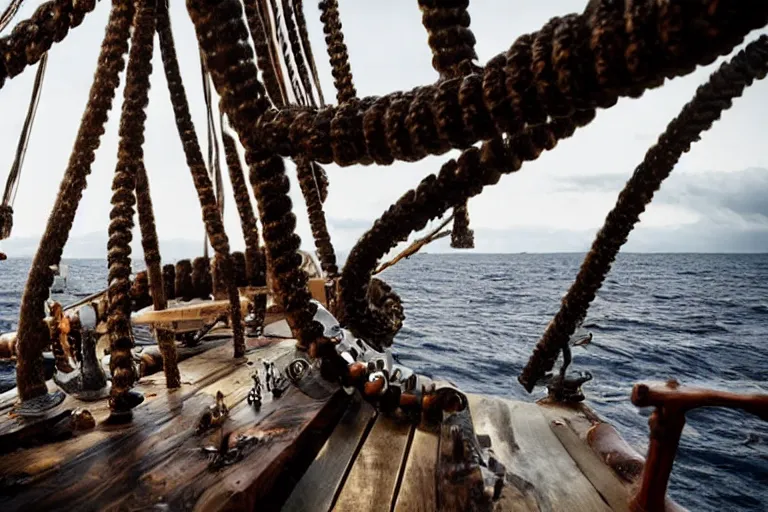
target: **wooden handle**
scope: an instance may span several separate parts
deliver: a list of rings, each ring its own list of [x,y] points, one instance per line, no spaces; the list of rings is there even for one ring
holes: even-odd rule
[[[696,408],[705,407],[723,407],[743,410],[759,417],[768,422],[768,395],[753,394],[743,395],[721,391],[698,388],[680,387],[674,380],[662,385],[638,384],[634,386],[631,399],[633,404],[639,407],[653,406],[674,409],[683,413]]]

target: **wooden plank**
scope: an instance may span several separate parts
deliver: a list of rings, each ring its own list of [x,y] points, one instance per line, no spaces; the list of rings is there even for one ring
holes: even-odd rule
[[[155,310],[150,306],[132,314],[131,317],[131,323],[136,325],[149,324],[163,324],[186,321],[212,319],[229,311],[230,305],[229,300],[201,300],[197,301],[183,302],[174,304],[170,304],[168,309],[162,310]],[[247,313],[249,301],[248,297],[240,297],[240,307],[243,314]]]
[[[477,433],[490,435],[491,448],[502,463],[519,489],[530,490],[534,495],[541,510],[566,510],[576,512],[593,512],[610,510],[588,479],[584,475],[549,427],[549,422],[537,405],[528,403],[511,401],[468,394],[473,421]]]
[[[341,390],[326,400],[314,400],[291,386],[279,400],[266,403],[257,411],[243,402],[222,430],[202,437],[191,437],[161,463],[140,473],[127,494],[105,507],[109,510],[143,510],[155,507],[171,510],[256,510],[277,510],[290,490],[283,477],[290,472],[293,461],[308,456],[307,465],[316,453],[310,449],[313,441],[326,439],[321,433],[329,433],[344,410],[347,396]],[[233,450],[239,442],[245,444],[240,449],[241,458],[219,469],[212,468],[209,458],[199,449],[210,445],[219,446],[223,432],[226,447]]]
[[[235,365],[231,358],[224,364],[229,373],[221,380],[222,369],[213,364],[210,370],[218,379],[202,378],[195,385],[185,384],[178,390],[170,391],[151,383],[140,384],[137,388],[146,394],[146,401],[135,410],[133,423],[115,428],[100,423],[96,429],[62,443],[51,444],[6,455],[0,458],[0,474],[8,476],[6,482],[25,481],[25,487],[50,476],[49,472],[54,471],[53,479],[55,483],[41,490],[55,492],[62,488],[79,488],[81,484],[89,485],[108,475],[114,466],[112,462],[125,464],[127,449],[135,460],[142,459],[137,454],[145,454],[151,450],[152,444],[161,442],[169,435],[190,431],[203,409],[212,403],[216,391],[221,390],[227,397],[227,403],[231,405],[243,400],[250,386],[249,376],[252,369],[245,361],[257,364],[262,357],[271,357],[293,350],[293,342],[288,340],[261,350],[254,351]],[[76,476],[74,482],[65,485],[66,477]],[[77,477],[91,475],[90,480]],[[106,451],[108,456],[100,456]],[[94,406],[88,405],[89,411]],[[105,401],[97,403],[106,405]]]
[[[409,439],[413,426],[382,415],[379,415],[356,459],[333,509],[337,512],[357,512],[363,510],[371,512],[389,512],[394,501],[398,479],[406,458]]]
[[[577,434],[571,429],[565,421],[559,420],[550,420],[550,427],[582,472],[589,480],[613,510],[617,512],[629,512],[629,494],[622,482],[611,469],[607,467],[591,448],[578,438]]]
[[[294,487],[290,496],[282,508],[282,512],[328,511],[339,492],[345,476],[353,463],[354,457],[364,439],[371,422],[375,420],[376,412],[372,406],[355,395],[344,415],[324,445],[311,465]]]
[[[437,434],[420,429],[415,429],[406,464],[400,489],[394,509],[395,512],[434,512],[437,508],[435,476],[437,461],[439,439]]]

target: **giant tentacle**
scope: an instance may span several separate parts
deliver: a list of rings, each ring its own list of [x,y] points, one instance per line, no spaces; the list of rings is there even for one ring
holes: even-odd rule
[[[470,17],[467,11],[469,0],[419,0],[419,6],[422,12],[422,23],[427,30],[429,46],[433,54],[432,66],[440,75],[440,79],[463,77],[478,70],[473,63],[477,58],[475,47],[476,38],[469,28]],[[467,202],[465,201],[454,207],[454,221],[451,236],[451,248],[474,248],[474,233],[469,227],[469,215]]]
[[[344,39],[338,9],[338,0],[320,0],[319,5],[321,12],[320,19],[323,25],[328,54],[330,58],[335,85],[337,92],[337,100],[340,105],[356,97],[357,93],[354,86],[349,61],[348,51]]]
[[[128,41],[133,12],[133,6],[130,0],[113,0],[112,7],[87,104],[72,152],[53,207],[30,270],[20,309],[17,346],[18,358],[16,372],[19,395],[23,401],[45,394],[47,390],[42,364],[42,353],[48,341],[48,328],[45,323],[45,304],[53,278],[50,267],[59,263],[94,159],[95,152],[99,145],[119,81],[119,76],[125,65],[124,57],[128,50]]]
[[[184,87],[182,82],[171,29],[167,6],[164,0],[160,0],[157,26],[160,42],[160,47],[171,100],[179,133],[201,206],[206,229],[211,245],[216,253],[218,270],[227,287],[227,292],[230,303],[235,357],[242,357],[245,352],[245,345],[238,290],[234,278],[228,238],[224,230],[221,214],[219,210],[211,181],[207,173],[191,117]]]

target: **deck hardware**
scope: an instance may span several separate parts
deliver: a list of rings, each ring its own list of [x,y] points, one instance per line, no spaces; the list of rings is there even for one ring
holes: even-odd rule
[[[247,403],[253,406],[257,409],[259,409],[262,403],[262,387],[260,377],[257,369],[251,376],[254,383],[252,388],[249,392],[247,396]]]
[[[202,414],[198,422],[196,433],[199,434],[209,429],[221,426],[227,418],[229,414],[229,410],[224,401],[224,397],[221,391],[217,391],[214,405],[209,406]]]

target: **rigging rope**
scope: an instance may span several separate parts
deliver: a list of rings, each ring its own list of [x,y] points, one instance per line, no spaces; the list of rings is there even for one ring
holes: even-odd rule
[[[133,12],[132,2],[128,0],[113,0],[112,6],[85,112],[82,118],[75,143],[54,204],[30,270],[21,304],[19,317],[16,372],[19,395],[23,401],[47,394],[42,362],[42,353],[49,340],[49,330],[45,321],[45,304],[53,278],[50,267],[59,263],[94,159],[120,79],[120,72],[124,69]]]
[[[0,34],[5,29],[15,16],[18,12],[23,3],[24,0],[12,0],[4,12],[0,16]]]
[[[213,181],[217,203],[222,217],[224,213],[224,204],[223,185],[220,161],[220,155],[219,140],[215,128],[212,104],[212,98],[208,73],[206,70],[202,53],[200,53],[200,62],[205,105],[206,103],[207,127],[208,159],[208,171],[209,175]],[[204,235],[204,247],[203,254],[206,259],[209,259],[208,248],[208,237],[207,232]]]
[[[499,132],[512,136],[520,133],[528,125],[540,125],[548,119],[563,118],[578,109],[611,107],[622,97],[636,97],[646,90],[660,86],[666,78],[688,75],[699,65],[711,63],[719,56],[729,53],[751,30],[763,27],[768,21],[768,1],[710,0],[680,4],[647,0],[618,2],[592,1],[584,13],[554,18],[539,31],[519,37],[509,50],[491,59],[482,72],[405,92],[395,92],[379,97],[362,98],[357,106],[341,105],[322,109],[300,108],[269,110],[250,123],[261,145],[283,156],[303,155],[322,164],[333,162],[341,166],[375,163],[388,166],[395,161],[416,161],[493,138]]]
[[[532,391],[537,381],[552,369],[559,353],[573,334],[577,326],[586,316],[588,308],[607,275],[618,252],[663,181],[667,178],[680,158],[721,115],[723,111],[731,107],[733,98],[740,97],[745,88],[768,74],[768,36],[764,35],[741,51],[729,62],[725,63],[712,75],[707,83],[699,87],[694,97],[668,126],[655,145],[649,149],[642,163],[638,166],[620,194],[615,205],[595,239],[574,282],[563,299],[560,309],[537,344],[527,364],[518,379],[528,392]]]
[[[234,348],[234,357],[242,357],[245,353],[245,340],[241,314],[239,293],[234,277],[234,270],[229,241],[225,231],[211,180],[208,174],[192,120],[184,86],[181,76],[166,1],[160,0],[158,7],[158,16],[157,27],[164,70],[175,118],[177,129],[191,175],[197,192],[208,237],[216,255],[217,279],[226,284],[227,297],[230,303],[231,326],[233,330]],[[206,69],[210,63],[206,62]]]
[[[48,54],[45,53],[39,63],[34,82],[32,95],[17,147],[13,163],[9,173],[0,206],[0,240],[8,238],[11,234],[13,219],[13,208],[20,181],[20,176],[33,126],[42,91],[42,86],[47,66]]]
[[[20,74],[26,67],[38,62],[54,43],[62,41],[71,29],[80,25],[86,15],[94,10],[97,0],[49,0],[39,6],[30,18],[21,21],[15,25],[10,35],[0,38],[0,88],[2,88],[7,78],[12,78]]]

